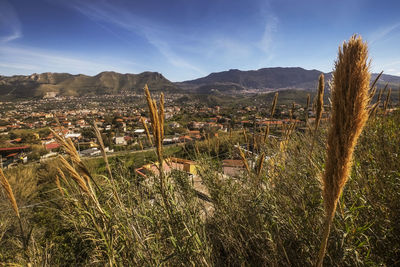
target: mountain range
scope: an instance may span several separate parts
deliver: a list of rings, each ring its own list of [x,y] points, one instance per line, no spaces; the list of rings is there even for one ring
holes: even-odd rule
[[[50,73],[34,74],[27,76],[20,75],[8,77],[4,76],[0,76],[0,95],[12,97],[41,97],[52,91],[57,95],[66,96],[98,95],[123,93],[125,91],[129,91],[141,89],[147,84],[153,90],[160,90],[168,92],[180,90],[177,86],[164,77],[162,74],[155,72],[145,72],[138,74],[122,74],[114,72],[103,72],[93,76],[89,76],[80,74],[76,75],[65,73]]]
[[[308,70],[297,67],[283,68],[277,67],[275,68],[264,68],[257,70],[242,71],[235,69],[220,72],[212,73],[207,76],[193,80],[174,83],[165,78],[162,74],[155,72],[145,72],[138,74],[122,74],[114,72],[103,72],[93,76],[81,75],[83,74],[74,75],[66,73],[50,73],[34,74],[26,76],[21,75],[9,76],[0,76],[0,95],[9,98],[32,97],[42,97],[50,92],[57,95],[70,96],[113,94],[128,92],[140,92],[146,83],[152,91],[162,91],[172,93],[185,93],[208,94],[215,92],[223,93],[268,92],[277,90],[292,89],[311,91],[316,89],[318,78],[322,72],[317,70]],[[378,87],[382,87],[387,83],[392,87],[397,88],[400,84],[400,77],[396,76],[383,74],[378,83]],[[325,73],[327,83],[332,75],[331,73]],[[376,78],[377,74],[373,74],[371,78],[372,80]]]

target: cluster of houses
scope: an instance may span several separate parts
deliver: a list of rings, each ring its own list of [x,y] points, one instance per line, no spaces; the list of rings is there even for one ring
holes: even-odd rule
[[[44,157],[48,157],[57,154],[59,150],[59,146],[52,133],[46,133],[45,128],[52,128],[59,134],[72,139],[83,156],[95,156],[100,154],[95,137],[91,132],[91,124],[95,122],[110,152],[114,150],[130,150],[139,148],[134,146],[144,146],[149,145],[146,141],[146,133],[141,121],[142,116],[147,124],[150,120],[146,118],[147,108],[131,101],[107,95],[103,98],[92,98],[56,99],[48,98],[37,101],[25,101],[14,103],[8,103],[0,109],[0,148],[30,146],[19,137],[10,140],[10,134],[20,129],[29,130],[32,134],[36,144],[41,144],[47,153]],[[277,116],[274,120],[261,115],[264,110],[254,106],[240,107],[233,109],[222,108],[218,106],[210,107],[195,105],[178,106],[172,99],[166,99],[165,116],[166,124],[168,131],[163,141],[164,145],[197,141],[209,136],[217,135],[219,131],[227,131],[231,129],[262,127],[268,125],[278,128],[294,121],[301,125],[304,121],[286,116]],[[27,156],[30,150],[26,148],[23,150],[7,154],[4,149],[1,162],[5,162],[4,158],[19,161]],[[281,106],[281,115],[289,109]],[[302,112],[301,107],[297,106],[297,111]],[[232,162],[226,162],[227,169]],[[313,114],[309,114],[311,121]],[[180,119],[185,116],[185,120]]]

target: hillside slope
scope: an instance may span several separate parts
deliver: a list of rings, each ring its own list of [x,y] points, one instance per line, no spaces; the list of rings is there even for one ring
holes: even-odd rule
[[[114,72],[102,72],[95,76],[89,76],[80,74],[76,75],[65,73],[51,73],[33,74],[29,76],[23,76],[21,75],[8,77],[4,76],[0,76],[0,95],[15,97],[39,97],[43,96],[48,92],[54,92],[58,95],[65,96],[78,96],[87,95],[110,94],[125,92],[139,92],[147,82],[151,90],[160,91],[179,91],[178,87],[167,79],[162,74],[155,72],[145,72],[138,74],[122,74]]]
[[[318,77],[323,72],[316,70],[308,70],[298,67],[289,67],[287,68],[278,67],[274,68],[264,68],[257,70],[242,71],[236,69],[232,69],[228,71],[217,72],[201,78],[180,83],[178,85],[188,90],[200,93],[210,93],[214,91],[235,93],[247,90],[256,90],[263,91],[289,89],[311,90],[315,90],[318,82]],[[377,86],[382,87],[387,83],[395,89],[400,83],[400,77],[396,76],[382,74]],[[331,73],[325,73],[327,84],[331,77]],[[372,80],[376,79],[377,74],[372,74]]]

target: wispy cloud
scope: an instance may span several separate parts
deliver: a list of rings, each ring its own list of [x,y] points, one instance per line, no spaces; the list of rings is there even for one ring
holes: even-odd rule
[[[265,28],[261,39],[259,43],[259,48],[267,54],[271,53],[271,47],[273,42],[273,38],[276,32],[277,32],[278,24],[278,18],[272,15],[269,15],[265,24]]]
[[[272,47],[274,35],[277,31],[278,19],[269,9],[260,11],[262,13],[260,17],[266,18],[259,36],[251,40],[247,39],[241,40],[239,36],[229,35],[229,33],[221,33],[216,29],[210,29],[202,28],[202,34],[196,35],[189,31],[180,28],[170,26],[161,22],[148,19],[134,10],[128,8],[124,8],[124,3],[120,1],[112,2],[105,0],[93,1],[69,1],[68,5],[94,21],[112,24],[117,26],[135,35],[143,38],[174,67],[185,71],[190,76],[206,75],[207,61],[215,62],[220,61],[243,65],[244,59],[255,58],[260,58],[260,52],[264,54],[263,62],[273,56]]]
[[[177,33],[173,33],[172,29],[162,25],[154,23],[151,21],[143,17],[128,11],[113,3],[106,1],[96,1],[92,2],[70,2],[70,5],[78,11],[95,21],[101,21],[114,24],[130,32],[141,36],[144,38],[164,56],[169,62],[171,64],[176,67],[192,70],[198,74],[204,75],[205,72],[187,60],[177,54],[163,36],[167,36],[169,35],[176,36]]]
[[[397,22],[397,23],[381,28],[375,31],[371,34],[370,33],[369,41],[370,45],[373,45],[378,42],[382,40],[389,35],[389,34],[394,32],[395,31],[400,29],[400,22]]]
[[[119,62],[118,66],[114,65],[112,59],[107,60],[95,61],[88,59],[66,56],[63,51],[63,55],[56,51],[48,51],[36,49],[29,47],[14,47],[4,46],[0,46],[0,55],[1,59],[0,68],[0,73],[4,75],[25,74],[35,72],[68,72],[76,74],[81,73],[93,75],[106,70],[112,70],[120,72],[133,72],[133,64],[126,62],[122,64]]]
[[[21,24],[18,16],[14,9],[9,3],[9,2],[5,0],[1,0],[0,3],[0,43],[7,43],[19,38],[22,37]]]

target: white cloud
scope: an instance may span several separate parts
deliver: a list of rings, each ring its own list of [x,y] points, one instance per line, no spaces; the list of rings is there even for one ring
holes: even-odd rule
[[[18,16],[14,9],[8,2],[9,1],[0,1],[0,43],[7,43],[19,38],[22,37],[21,24]]]

